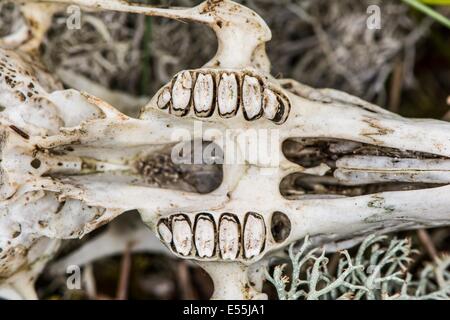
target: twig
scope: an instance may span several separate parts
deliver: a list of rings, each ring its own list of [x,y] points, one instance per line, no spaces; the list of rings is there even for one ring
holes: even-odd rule
[[[429,255],[434,261],[438,261],[438,254],[436,249],[428,233],[425,229],[419,229],[418,231],[417,229],[417,234],[420,241]]]
[[[395,112],[397,113],[399,108],[401,97],[402,86],[403,80],[403,68],[404,70],[403,62],[399,59],[397,59],[394,69],[390,88],[390,96],[389,107],[390,111]]]
[[[116,295],[116,299],[119,300],[125,300],[127,299],[127,295],[129,282],[129,278],[131,266],[131,244],[129,243],[126,247],[122,258],[121,269],[119,283]]]

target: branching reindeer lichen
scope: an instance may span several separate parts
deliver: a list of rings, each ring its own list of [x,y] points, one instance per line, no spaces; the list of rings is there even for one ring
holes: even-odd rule
[[[286,264],[275,266],[272,276],[266,269],[266,278],[273,284],[276,289],[279,299],[286,300],[302,299],[311,300],[345,299],[354,300],[366,299],[371,300],[426,300],[433,299],[442,300],[450,298],[450,256],[444,256],[432,264],[427,264],[420,273],[417,280],[414,280],[412,274],[408,272],[408,265],[412,260],[411,255],[415,253],[408,239],[390,239],[386,236],[371,235],[366,238],[359,247],[353,259],[347,250],[343,251],[335,275],[331,274],[328,268],[328,259],[325,255],[325,251],[318,255],[318,248],[306,251],[310,243],[307,236],[299,250],[295,253],[295,246],[291,245],[289,249],[289,256],[292,266],[292,271],[290,279],[285,273]]]

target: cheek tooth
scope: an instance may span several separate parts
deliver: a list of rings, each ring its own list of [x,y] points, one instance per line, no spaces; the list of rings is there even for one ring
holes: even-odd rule
[[[185,71],[178,75],[173,85],[172,90],[172,112],[177,115],[183,116],[189,111],[189,107],[191,95],[192,85],[192,77],[189,71]]]
[[[158,98],[157,103],[158,108],[162,109],[166,109],[171,98],[170,89],[166,87],[166,88],[163,89]]]
[[[225,260],[233,260],[237,258],[239,252],[240,246],[240,229],[239,224],[237,218],[229,214],[226,214],[221,217],[219,228],[219,246],[222,258]]]
[[[213,105],[214,91],[214,82],[212,76],[209,74],[199,74],[196,81],[193,93],[193,98],[195,111],[197,115],[202,116],[209,116],[211,113]]]
[[[169,246],[172,241],[172,233],[165,221],[161,221],[158,225],[158,232],[161,239],[162,240]]]
[[[269,89],[265,89],[264,91],[263,106],[264,111],[264,115],[267,119],[272,120],[275,118],[279,109],[280,105],[278,101],[277,97],[273,91]]]
[[[248,213],[245,221],[243,241],[244,243],[244,256],[249,259],[260,254],[264,247],[265,242],[266,232],[265,224],[263,218],[259,215],[255,213]]]
[[[251,120],[256,119],[260,117],[262,112],[262,98],[261,87],[257,78],[249,76],[245,76],[242,87],[242,101],[244,112],[246,119]]]
[[[234,116],[236,114],[238,105],[238,86],[236,78],[234,74],[227,75],[229,74],[224,73],[221,77],[219,83],[217,93],[217,102],[220,115],[224,117]]]
[[[198,216],[195,227],[195,244],[197,252],[200,257],[212,257],[214,253],[215,249],[215,228],[214,221],[208,216],[203,214]]]
[[[191,252],[192,246],[192,232],[190,224],[186,217],[182,215],[178,215],[173,217],[172,223],[173,239],[173,243],[176,251],[183,256],[187,256]]]

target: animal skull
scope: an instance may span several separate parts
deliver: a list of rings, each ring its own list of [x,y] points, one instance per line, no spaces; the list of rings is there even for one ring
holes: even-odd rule
[[[10,286],[26,267],[34,264],[39,258],[32,252],[56,252],[58,239],[80,237],[127,210],[137,209],[145,222],[176,256],[196,261],[210,273],[215,285],[214,298],[261,298],[248,283],[247,268],[252,267],[249,277],[258,278],[258,264],[268,254],[310,234],[319,244],[358,238],[370,233],[450,224],[450,204],[450,125],[436,120],[414,120],[406,119],[345,93],[329,89],[315,90],[289,79],[276,79],[270,75],[270,65],[264,47],[271,37],[270,29],[257,14],[245,7],[230,1],[207,1],[192,9],[163,9],[140,5],[130,5],[122,1],[48,0],[53,3],[76,4],[86,7],[139,13],[204,23],[214,30],[219,41],[218,51],[212,60],[199,69],[181,71],[143,107],[138,119],[128,117],[98,98],[73,90],[62,90],[50,76],[26,56],[6,50],[0,51],[0,101],[4,109],[1,114],[1,153],[0,278]],[[171,187],[163,188],[147,183],[145,165],[155,155],[182,147],[192,140],[208,140],[219,146],[223,154],[223,180],[218,188],[206,195]],[[245,152],[249,143],[248,132],[275,132],[278,138],[275,150],[262,155]],[[261,145],[271,144],[268,134],[257,137]],[[222,141],[225,133],[229,134],[234,147]],[[287,192],[280,193],[280,183],[286,185]],[[236,152],[242,161],[235,162]]]

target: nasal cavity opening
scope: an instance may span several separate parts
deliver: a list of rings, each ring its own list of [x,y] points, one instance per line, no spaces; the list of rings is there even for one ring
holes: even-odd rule
[[[282,212],[278,211],[277,211],[272,214],[271,223],[271,233],[273,238],[277,243],[281,243],[286,240],[289,236],[291,232],[291,222],[287,215]]]

